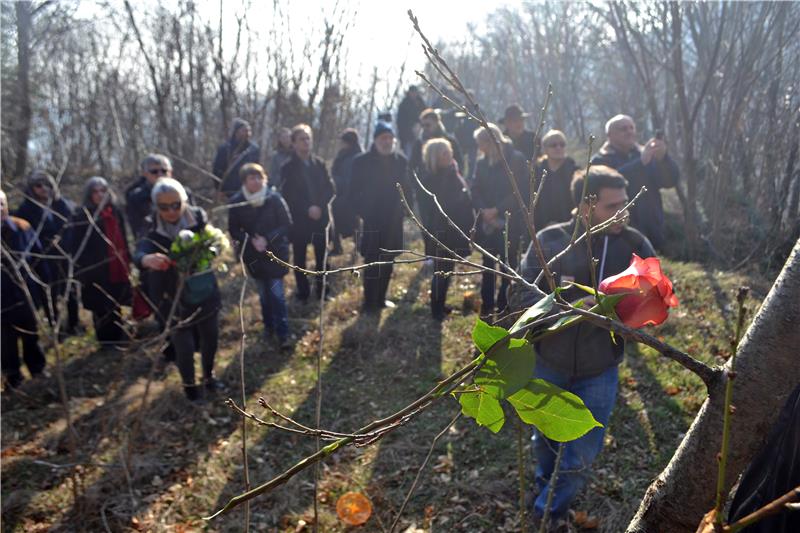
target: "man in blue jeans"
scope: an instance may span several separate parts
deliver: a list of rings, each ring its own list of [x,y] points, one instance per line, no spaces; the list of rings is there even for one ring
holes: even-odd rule
[[[588,323],[582,323],[537,343],[537,363],[535,375],[579,396],[603,428],[595,428],[579,439],[565,444],[550,510],[553,523],[566,518],[571,502],[586,482],[592,462],[602,448],[605,429],[609,421],[616,397],[618,381],[618,365],[623,357],[624,341],[618,337],[614,343],[608,331]],[[548,260],[568,247],[576,224],[580,233],[585,233],[585,216],[590,213],[591,225],[595,226],[612,218],[628,201],[625,178],[614,169],[604,166],[593,166],[586,177],[584,172],[577,173],[571,185],[577,213],[572,221],[547,227],[536,235]],[[592,236],[591,249],[596,262],[593,267],[585,242],[577,245],[550,266],[558,285],[567,287],[569,281],[592,286],[591,267],[598,281],[627,269],[634,253],[643,258],[654,256],[652,245],[641,233],[622,222]],[[547,503],[550,478],[554,469],[559,443],[549,440],[536,431],[533,438],[533,446],[536,459],[535,482],[538,493],[534,506],[534,516],[542,518]],[[510,299],[512,310],[522,310],[536,303],[542,297],[532,290],[518,284],[513,286]],[[542,270],[532,244],[522,260],[521,273],[529,281],[534,281]],[[565,300],[573,302],[587,295],[572,286],[561,293]],[[584,180],[588,180],[586,197],[582,198]],[[586,198],[597,197],[591,210]],[[545,292],[550,291],[543,280],[540,286]]]

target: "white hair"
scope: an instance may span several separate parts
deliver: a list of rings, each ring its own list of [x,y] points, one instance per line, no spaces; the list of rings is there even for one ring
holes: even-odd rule
[[[153,153],[149,154],[141,161],[140,166],[142,172],[146,172],[149,166],[155,164],[161,165],[164,169],[168,171],[172,170],[172,165],[170,159],[162,154]]]
[[[607,121],[605,125],[605,132],[607,136],[611,128],[617,123],[624,120],[628,120],[634,122],[631,116],[623,114],[619,114],[614,116]]]
[[[151,199],[153,203],[157,203],[157,197],[163,193],[172,192],[177,193],[179,196],[182,204],[186,204],[188,200],[188,195],[182,184],[174,178],[166,177],[162,177],[156,181],[151,192]]]

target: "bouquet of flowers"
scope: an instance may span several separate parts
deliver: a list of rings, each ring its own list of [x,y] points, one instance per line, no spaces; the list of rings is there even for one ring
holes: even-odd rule
[[[230,247],[229,241],[223,232],[209,223],[200,231],[196,232],[186,229],[180,231],[170,248],[170,255],[179,271],[185,274],[195,274],[210,270],[215,259]],[[219,265],[224,268],[224,263]]]

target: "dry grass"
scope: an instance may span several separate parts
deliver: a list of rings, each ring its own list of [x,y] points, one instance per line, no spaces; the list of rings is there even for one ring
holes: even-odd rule
[[[208,523],[201,520],[243,489],[239,420],[222,402],[227,395],[238,399],[238,293],[242,277],[234,267],[222,283],[226,306],[221,316],[222,331],[217,369],[228,390],[215,401],[199,408],[184,401],[174,366],[154,383],[146,413],[137,410],[150,365],[147,355],[98,349],[89,337],[67,341],[66,375],[80,444],[78,472],[80,500],[72,501],[70,469],[57,466],[72,462],[54,378],[27,384],[19,393],[2,395],[2,506],[4,531],[242,531],[241,510]],[[327,307],[322,383],[324,400],[322,426],[347,432],[408,403],[471,355],[469,335],[475,317],[456,313],[441,325],[430,319],[428,305],[429,277],[414,265],[398,267],[389,291],[398,305],[378,318],[359,314],[360,280],[347,274],[333,281],[336,297]],[[607,439],[590,483],[575,506],[601,519],[600,531],[619,531],[631,516],[645,488],[670,457],[704,396],[698,379],[650,351],[632,349],[623,367],[621,390]],[[511,423],[496,436],[461,419],[440,442],[401,523],[401,531],[413,526],[426,531],[518,531],[516,480],[516,427]],[[362,531],[379,531],[389,526],[433,438],[458,410],[454,400],[444,398],[439,405],[370,448],[346,448],[323,465],[319,499],[322,531],[345,531],[335,514],[335,502],[340,494],[354,489],[368,495],[376,511]],[[290,305],[291,328],[299,336],[295,351],[288,354],[261,340],[258,305],[254,291],[248,293],[245,312],[249,335],[246,356],[248,408],[263,416],[256,402],[259,395],[301,422],[313,425],[318,304]],[[724,272],[705,273],[700,265],[666,262],[682,305],[659,334],[707,361],[727,356],[727,294],[746,279]],[[280,490],[253,500],[253,531],[303,531],[302,521],[310,522],[313,490],[310,472],[299,475]],[[248,438],[252,481],[264,482],[313,450],[312,440],[249,425]],[[475,290],[476,278],[458,278],[449,294],[457,309],[465,290]],[[134,443],[126,440],[137,416],[143,416],[142,432]],[[133,465],[127,472],[120,457],[129,450]],[[763,297],[766,287],[757,286],[756,297]]]

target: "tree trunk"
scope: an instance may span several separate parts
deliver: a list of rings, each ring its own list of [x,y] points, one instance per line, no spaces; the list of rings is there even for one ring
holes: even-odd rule
[[[32,10],[31,3],[22,1],[15,4],[18,45],[17,55],[18,59],[18,80],[19,116],[16,131],[16,142],[17,148],[15,168],[15,176],[22,177],[25,173],[27,162],[28,144],[31,130],[32,114],[30,87],[30,47],[32,27]]]
[[[797,348],[800,344],[800,241],[798,240],[784,267],[738,347],[733,403],[736,409],[733,419],[725,491],[729,489],[763,443],[787,396],[800,380],[800,367],[797,363]],[[655,533],[694,532],[702,517],[714,504],[718,463],[716,458],[721,445],[725,380],[719,380],[709,392],[708,397],[669,464],[648,489],[633,520],[628,527],[628,533]]]

